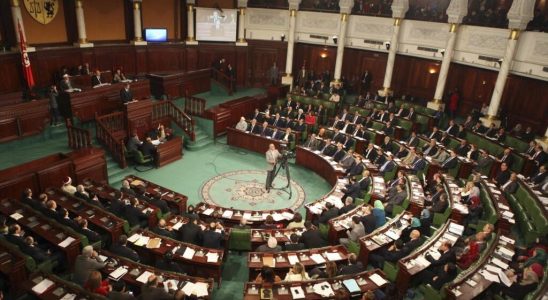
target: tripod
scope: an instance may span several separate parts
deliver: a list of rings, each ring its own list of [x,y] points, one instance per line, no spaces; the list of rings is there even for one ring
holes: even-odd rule
[[[287,159],[283,159],[279,161],[276,164],[271,172],[270,170],[269,173],[267,177],[266,186],[267,192],[271,189],[273,189],[280,190],[286,192],[289,196],[289,200],[292,196],[292,193],[291,182],[289,166]],[[286,176],[287,180],[287,184],[285,187],[277,188],[272,187],[272,184],[274,180],[280,171],[281,169],[285,169]]]

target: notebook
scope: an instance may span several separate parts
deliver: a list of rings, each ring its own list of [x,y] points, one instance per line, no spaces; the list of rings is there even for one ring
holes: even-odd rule
[[[351,294],[361,292],[361,290],[356,280],[352,278],[350,279],[344,280],[343,283],[344,285]]]

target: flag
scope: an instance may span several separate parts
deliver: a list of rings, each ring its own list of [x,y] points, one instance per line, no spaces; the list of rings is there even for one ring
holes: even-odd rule
[[[20,23],[18,23],[18,28],[20,39],[20,47],[22,63],[23,71],[24,76],[27,82],[27,85],[29,89],[33,87],[35,84],[29,57],[27,51],[25,38]]]

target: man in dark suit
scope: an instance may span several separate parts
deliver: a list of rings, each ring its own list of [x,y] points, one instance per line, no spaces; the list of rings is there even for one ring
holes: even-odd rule
[[[356,274],[365,271],[365,269],[362,263],[357,260],[357,258],[356,254],[352,253],[348,255],[348,265],[342,265],[339,271],[339,275],[345,275]]]
[[[334,161],[338,162],[343,158],[346,153],[343,148],[343,146],[340,142],[339,144],[338,142],[336,151],[331,155],[333,157]]]
[[[432,138],[431,140],[430,138],[430,142],[428,145],[424,146],[423,151],[422,151],[425,156],[434,156],[436,155],[438,151],[438,147],[436,145],[436,139]]]
[[[478,151],[480,152],[480,154],[478,158],[476,167],[474,167],[474,171],[480,172],[481,170],[486,168],[491,165],[491,164],[493,161],[494,160],[490,157],[488,152],[482,149]]]
[[[298,121],[296,125],[295,125],[293,129],[296,131],[303,132],[305,132],[307,128],[306,124],[304,123],[304,119],[302,118],[300,119],[298,119]]]
[[[533,175],[530,179],[530,182],[534,184],[535,185],[541,184],[544,181],[548,174],[547,170],[545,165],[541,165],[538,172]]]
[[[337,147],[332,144],[330,139],[326,139],[326,140],[321,146],[319,149],[321,153],[327,156],[331,156],[336,152],[337,148]]]
[[[139,262],[140,258],[137,252],[127,246],[127,236],[125,235],[120,235],[118,242],[112,244],[110,248],[110,252],[119,256],[124,257],[136,262]]]
[[[391,136],[394,134],[394,127],[392,127],[392,123],[391,121],[387,121],[385,125],[382,129],[381,131],[383,131],[386,135]]]
[[[352,197],[346,197],[345,200],[344,206],[339,209],[339,215],[342,215],[347,213],[354,209],[356,206]]]
[[[259,134],[261,131],[261,127],[258,125],[256,120],[254,118],[248,126],[247,131],[254,134]]]
[[[352,178],[362,173],[365,167],[364,166],[362,162],[362,158],[361,156],[357,156],[356,158],[355,156],[355,162],[348,170],[346,174],[348,178]]]
[[[197,245],[200,245],[202,240],[202,229],[198,224],[199,219],[196,218],[189,220],[189,222],[183,225],[182,226],[179,230],[179,236],[181,241]]]
[[[287,251],[296,251],[303,250],[306,248],[305,247],[304,243],[299,242],[299,237],[297,234],[293,233],[290,236],[290,242],[286,243],[284,246],[284,250]]]
[[[299,242],[303,243],[305,245],[306,249],[319,248],[326,246],[327,244],[325,240],[322,237],[319,230],[309,221],[306,221],[304,225],[306,230],[301,236],[299,240]]]
[[[362,213],[361,222],[363,224],[364,228],[365,234],[368,234],[372,232],[376,229],[376,220],[374,215],[372,214],[371,209],[369,206],[363,206],[361,209]]]
[[[118,191],[114,191],[114,196],[110,203],[109,211],[114,214],[119,216],[123,216],[125,213],[126,203],[125,205],[124,201],[122,192]]]
[[[435,273],[428,270],[422,272],[420,276],[426,279],[421,282],[431,285],[433,289],[437,290],[441,290],[444,285],[449,282],[453,281],[457,275],[457,268],[454,263],[448,262],[442,268],[438,268]]]
[[[266,121],[264,121],[259,133],[262,136],[271,136],[272,131],[271,130],[268,126],[268,122]]]
[[[185,271],[177,262],[173,261],[173,254],[171,251],[166,251],[161,259],[157,259],[155,266],[158,269],[172,272],[181,273],[185,273]],[[176,253],[184,254],[184,252],[180,253],[179,251]]]
[[[512,152],[510,148],[505,148],[502,154],[499,156],[498,161],[498,162],[503,163],[507,163],[505,164],[509,167],[507,168],[511,168],[513,163],[513,158],[511,154],[511,152]]]
[[[135,198],[131,198],[130,200],[130,204],[125,207],[123,216],[133,228],[133,226],[138,226],[142,228],[145,228],[148,224],[148,216],[142,212],[142,210],[138,207],[139,203],[139,201]]]
[[[332,138],[330,139],[334,141],[334,142],[341,143],[343,142],[345,138],[345,134],[341,132],[340,131],[338,128],[335,128],[334,131]]]
[[[444,131],[450,135],[455,136],[458,132],[458,127],[455,123],[454,120],[451,119],[449,122],[448,127]]]
[[[398,185],[396,189],[397,190],[396,194],[388,199],[385,205],[385,211],[387,215],[391,215],[393,210],[394,205],[401,205],[403,202],[407,197],[407,192],[404,188],[403,185]]]
[[[314,150],[318,149],[320,142],[316,137],[316,133],[312,133],[305,143],[304,142],[303,146],[312,149],[310,150]]]
[[[77,231],[86,236],[90,242],[91,243],[93,243],[101,241],[101,235],[93,230],[89,229],[88,227],[88,223],[86,219],[80,217],[76,219],[79,227]]]
[[[361,196],[362,192],[368,189],[372,182],[372,181],[369,170],[364,170],[362,174],[363,175],[361,179],[360,180],[350,184],[348,184],[341,190],[344,194],[343,198],[344,197],[350,197],[353,199],[358,198]]]
[[[470,150],[470,146],[468,145],[467,141],[463,139],[464,140],[461,140],[460,144],[455,150],[459,156],[461,156],[466,157],[469,150]]]
[[[46,210],[43,211],[43,214],[47,217],[52,220],[58,221],[60,216],[59,215],[57,211],[57,205],[55,201],[53,200],[48,200],[46,204]]]
[[[149,156],[154,157],[154,156],[156,153],[156,148],[152,143],[152,141],[150,137],[147,137],[145,141],[141,146],[141,152],[143,155],[144,156]]]
[[[441,138],[441,132],[439,131],[437,126],[433,126],[433,128],[431,132],[427,134],[427,138],[429,139],[433,139],[438,140]]]
[[[390,155],[387,155],[387,160],[380,166],[379,171],[382,175],[392,172],[396,166],[396,164],[393,159],[394,159],[394,157],[391,153]]]
[[[150,275],[148,279],[146,284],[141,287],[141,293],[140,297],[144,300],[173,300],[175,291],[178,288],[175,286],[168,286],[169,292],[166,292],[163,286],[161,286],[158,278],[156,275]]]
[[[27,236],[24,240],[24,244],[20,249],[22,252],[30,256],[35,260],[37,264],[39,264],[50,259],[50,257],[47,252],[43,250],[39,247],[37,247],[32,236]]]
[[[113,300],[136,300],[135,296],[134,296],[127,291],[126,290],[126,286],[124,281],[122,280],[118,280],[120,281],[116,281],[112,282],[112,290],[108,295],[108,299]]]
[[[535,148],[535,152],[531,157],[532,160],[534,161],[535,165],[537,168],[545,164],[548,159],[547,158],[548,155],[547,155],[542,146],[543,145],[537,145]]]
[[[326,225],[327,224],[329,220],[338,216],[339,214],[339,209],[332,204],[331,202],[327,202],[325,206],[325,210],[322,213],[317,220],[318,224],[322,224]]]
[[[426,161],[423,157],[423,153],[421,151],[417,151],[415,161],[411,164],[411,168],[413,171],[418,172],[422,170],[426,167]]]
[[[430,270],[434,270],[444,266],[448,262],[455,263],[456,259],[455,252],[452,248],[451,242],[446,240],[446,241],[442,242],[437,251],[441,254],[437,260],[429,253],[426,254],[425,257],[431,264],[428,268]]]
[[[364,158],[372,162],[376,160],[377,156],[377,151],[375,148],[373,143],[372,142],[368,144],[368,145],[363,156]]]
[[[208,248],[218,249],[222,249],[221,243],[222,244],[223,233],[222,228],[218,224],[214,222],[210,222],[208,229],[203,232],[203,241],[202,246]]]
[[[505,192],[509,194],[513,194],[518,190],[519,186],[517,175],[515,172],[512,172],[508,181],[501,186],[501,189]]]
[[[101,76],[101,72],[98,70],[96,70],[94,74],[91,78],[91,83],[92,87],[94,87],[98,85],[103,84]]]
[[[409,138],[406,142],[408,146],[413,147],[417,147],[419,140],[419,138],[417,136],[415,131],[412,131]]]
[[[58,221],[62,224],[76,230],[78,229],[78,225],[76,221],[72,220],[69,215],[69,212],[64,208],[60,208],[59,211],[59,217]]]
[[[176,239],[177,237],[175,233],[176,232],[173,232],[171,228],[166,225],[166,221],[164,219],[160,219],[158,222],[157,226],[152,228],[151,231],[159,235],[167,237],[172,239]]]
[[[458,164],[458,160],[457,153],[456,154],[455,150],[450,150],[450,157],[448,158],[442,163],[441,168],[447,170],[455,168]]]
[[[130,84],[128,83],[127,82],[124,86],[124,88],[120,90],[120,98],[123,104],[133,101],[133,97],[132,93],[130,89]]]
[[[501,163],[499,172],[498,173],[494,179],[494,183],[500,186],[501,186],[507,182],[510,178],[510,172],[508,169],[508,165],[505,163]]]

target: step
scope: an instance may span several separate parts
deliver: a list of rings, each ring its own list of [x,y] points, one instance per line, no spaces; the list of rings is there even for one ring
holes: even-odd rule
[[[214,143],[213,140],[209,139],[208,140],[204,140],[190,144],[187,145],[188,150],[191,151],[196,151],[204,148]]]

